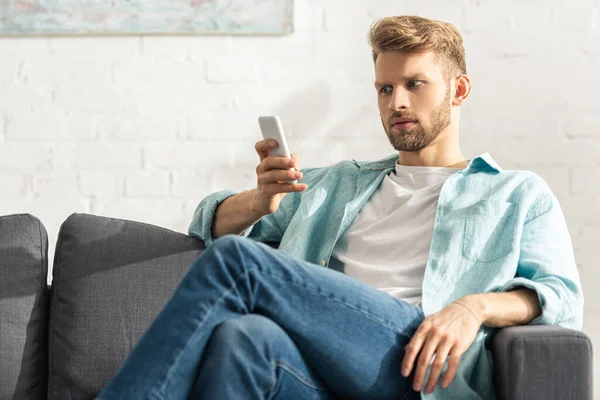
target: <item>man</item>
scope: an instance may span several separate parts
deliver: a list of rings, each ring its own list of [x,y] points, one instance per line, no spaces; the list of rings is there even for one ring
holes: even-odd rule
[[[547,184],[532,172],[504,170],[486,153],[466,161],[458,145],[460,111],[471,90],[460,33],[450,24],[417,17],[402,16],[382,19],[372,26],[370,37],[375,69],[375,86],[382,123],[396,154],[375,162],[344,161],[329,167],[298,170],[298,156],[289,159],[267,156],[276,143],[261,141],[255,145],[261,161],[257,169],[257,188],[240,193],[225,191],[208,196],[198,205],[189,233],[205,241],[209,248],[190,268],[176,292],[99,398],[105,399],[325,399],[494,398],[491,357],[484,344],[495,328],[521,324],[551,324],[581,329],[583,298],[570,238],[559,203]],[[279,251],[258,242],[280,242]],[[297,185],[283,182],[299,178]]]

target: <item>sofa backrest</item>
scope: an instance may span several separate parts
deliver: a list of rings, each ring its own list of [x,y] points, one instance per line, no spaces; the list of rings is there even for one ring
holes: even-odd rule
[[[45,398],[47,377],[46,331],[48,312],[47,271],[48,269],[48,241],[46,229],[38,219],[28,214],[0,216],[0,399],[38,400]]]
[[[62,225],[56,247],[51,296],[49,333],[49,372],[48,399],[61,400],[92,399],[110,379],[151,322],[170,297],[186,269],[203,251],[204,243],[186,235],[143,223],[83,214],[73,214]]]

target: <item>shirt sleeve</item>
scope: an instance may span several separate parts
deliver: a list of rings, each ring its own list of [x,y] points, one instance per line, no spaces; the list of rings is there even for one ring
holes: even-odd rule
[[[228,198],[238,193],[238,192],[231,190],[223,190],[209,195],[202,200],[197,207],[193,215],[191,223],[188,229],[188,234],[203,241],[207,247],[213,243],[214,239],[212,235],[212,226],[217,207],[221,203]]]
[[[534,290],[537,294],[543,314],[529,323],[533,325],[555,325],[581,330],[583,321],[583,293],[573,251],[572,242],[565,219],[558,200],[554,194],[545,192],[532,206],[528,212],[524,225],[520,246],[520,253],[516,277],[505,284],[499,291],[507,291],[524,287]]]
[[[255,224],[250,227],[240,235],[262,242],[280,242],[293,215],[294,209],[297,204],[299,193],[288,193],[281,202],[276,212],[265,216]],[[218,205],[230,197],[238,193],[232,190],[224,190],[209,195],[200,202],[195,211],[192,220],[188,229],[188,234],[203,241],[208,248],[215,240],[212,233],[212,227]]]

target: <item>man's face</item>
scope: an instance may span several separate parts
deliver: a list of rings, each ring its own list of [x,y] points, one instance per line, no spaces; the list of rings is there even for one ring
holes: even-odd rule
[[[398,151],[414,152],[429,146],[451,122],[450,84],[446,84],[441,66],[435,61],[435,54],[431,52],[423,54],[411,55],[395,52],[379,53],[375,66],[376,87],[378,99],[378,104],[383,126],[393,147]]]

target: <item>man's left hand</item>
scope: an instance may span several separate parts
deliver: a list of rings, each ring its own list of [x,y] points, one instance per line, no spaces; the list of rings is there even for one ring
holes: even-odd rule
[[[405,354],[402,365],[402,376],[408,377],[418,356],[412,388],[416,391],[420,391],[423,385],[427,370],[435,353],[435,359],[431,366],[431,370],[425,391],[427,394],[433,392],[448,356],[449,356],[448,367],[444,375],[441,385],[444,389],[448,387],[456,374],[461,357],[473,342],[482,323],[481,319],[471,307],[464,304],[452,303],[438,312],[427,317],[421,324],[410,341],[405,348]]]

